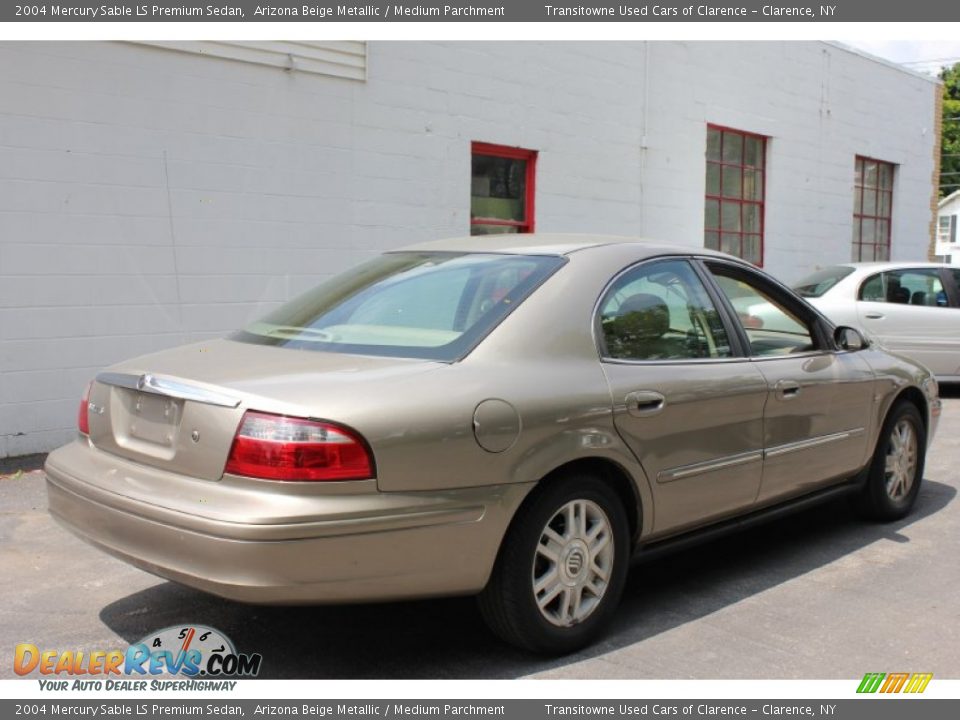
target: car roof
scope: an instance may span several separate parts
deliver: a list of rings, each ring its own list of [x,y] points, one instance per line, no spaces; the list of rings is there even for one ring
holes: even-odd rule
[[[911,268],[933,268],[952,267],[943,263],[935,263],[927,261],[908,262],[902,261],[879,261],[877,262],[859,262],[839,263],[835,266],[845,267],[849,267],[866,272],[870,272]]]
[[[594,248],[615,245],[635,245],[640,257],[668,254],[691,254],[729,257],[721,253],[699,247],[684,246],[646,238],[623,236],[591,234],[537,233],[533,234],[509,234],[468,236],[451,238],[414,244],[390,252],[465,252],[563,256]]]

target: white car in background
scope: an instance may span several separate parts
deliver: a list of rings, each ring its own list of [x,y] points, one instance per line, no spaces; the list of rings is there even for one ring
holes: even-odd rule
[[[838,325],[849,325],[861,328],[887,349],[910,357],[929,367],[941,382],[960,382],[960,267],[929,263],[874,262],[843,264],[822,269],[792,284],[792,288]]]

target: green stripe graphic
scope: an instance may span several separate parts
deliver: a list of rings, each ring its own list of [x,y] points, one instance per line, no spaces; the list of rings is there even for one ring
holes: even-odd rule
[[[856,692],[859,693],[875,693],[879,688],[885,676],[885,673],[866,673],[863,678]]]

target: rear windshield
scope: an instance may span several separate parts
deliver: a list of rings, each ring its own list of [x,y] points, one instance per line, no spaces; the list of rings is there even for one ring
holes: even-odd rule
[[[854,268],[843,266],[833,266],[810,274],[793,285],[793,290],[803,297],[817,298],[822,296],[844,278],[854,272]]]
[[[562,257],[491,254],[426,253],[390,253],[374,259],[333,278],[293,300],[231,337],[237,341],[310,350],[453,361],[466,354],[565,261]]]

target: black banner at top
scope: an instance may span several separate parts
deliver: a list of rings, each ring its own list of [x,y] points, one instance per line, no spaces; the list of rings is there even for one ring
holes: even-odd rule
[[[671,0],[608,2],[601,0],[420,0],[413,2],[365,2],[358,0],[327,2],[320,0],[223,0],[191,2],[187,0],[154,0],[145,3],[123,0],[101,3],[90,0],[61,0],[54,2],[24,0],[16,3],[4,3],[0,9],[0,21],[11,22],[415,22],[713,22],[946,22],[960,20],[960,3],[941,0],[913,0],[906,2],[891,0],[843,0],[767,2],[760,0],[713,0],[697,2]]]

